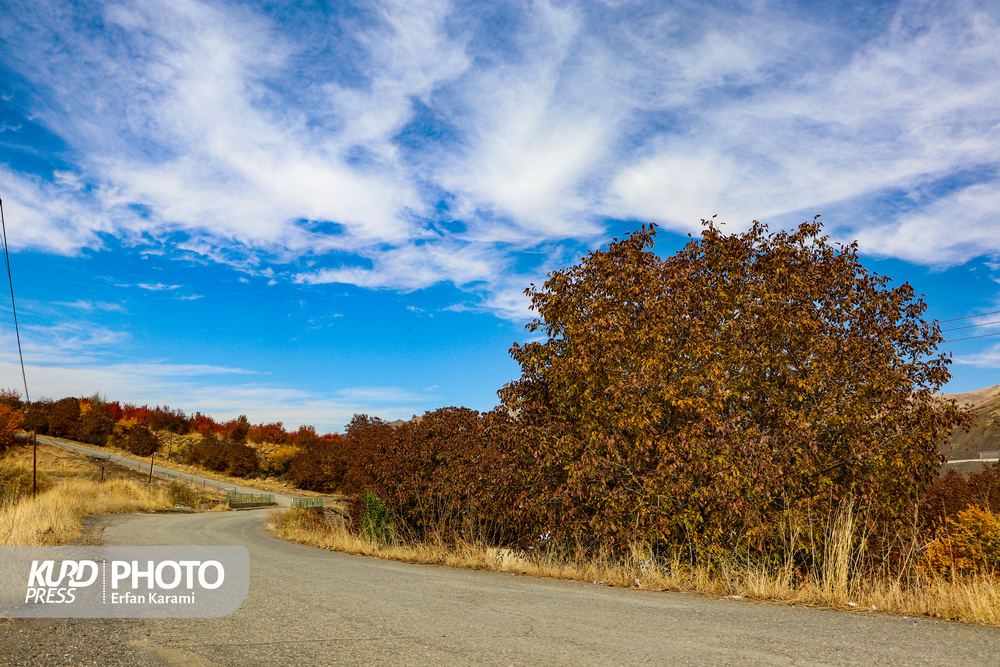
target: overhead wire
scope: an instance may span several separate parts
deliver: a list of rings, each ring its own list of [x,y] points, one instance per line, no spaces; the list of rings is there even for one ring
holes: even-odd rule
[[[989,337],[1000,336],[1000,332],[995,332],[997,333],[986,334],[955,339],[943,341],[945,343],[950,343],[968,340]]]
[[[20,363],[25,392],[25,398],[26,402],[30,403],[30,399],[26,377],[22,348],[17,317],[9,255],[2,201],[0,197],[0,229],[2,229],[2,240],[3,250],[10,291],[12,309]]]
[[[1000,314],[1000,310],[978,314],[976,315],[972,315],[944,320],[937,320],[941,324],[956,321],[970,319],[978,317],[982,317],[987,315]]]
[[[1000,324],[1000,320],[994,321],[971,325],[961,327],[957,327],[948,329],[943,329],[942,332],[954,331],[972,328],[977,328],[987,326]]]

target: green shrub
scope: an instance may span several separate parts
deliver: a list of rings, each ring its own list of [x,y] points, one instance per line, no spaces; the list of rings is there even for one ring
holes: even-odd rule
[[[178,505],[186,507],[195,508],[200,504],[200,498],[196,491],[188,485],[179,481],[172,481],[168,487],[168,491],[171,501],[174,505]]]
[[[368,538],[382,545],[390,545],[397,542],[396,521],[389,507],[377,496],[369,491],[363,494],[360,521],[362,534]]]

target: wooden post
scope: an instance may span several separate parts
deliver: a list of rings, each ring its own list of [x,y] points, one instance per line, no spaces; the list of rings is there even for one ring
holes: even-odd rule
[[[148,483],[151,483],[153,472],[153,463],[155,456],[155,450],[151,455],[151,460],[149,476]]]
[[[101,468],[101,480],[100,480],[103,484],[105,472],[105,469],[103,465]]]
[[[31,436],[33,447],[33,471],[32,494],[33,499],[37,494],[37,434],[32,430]]]

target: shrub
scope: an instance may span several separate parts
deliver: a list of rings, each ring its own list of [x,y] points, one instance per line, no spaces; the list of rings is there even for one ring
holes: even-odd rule
[[[122,448],[137,456],[150,456],[159,448],[159,442],[156,436],[148,427],[129,418],[121,419],[114,427],[112,438],[115,446]]]
[[[964,475],[950,469],[944,476],[937,476],[925,490],[921,498],[919,515],[923,529],[932,532],[944,525],[949,517],[954,517],[970,505],[974,505],[988,510],[995,514],[1000,514],[1000,466],[994,464],[983,468],[982,472]]]
[[[14,410],[20,410],[23,406],[21,399],[21,395],[19,391],[15,389],[2,389],[0,392],[0,406],[5,406]]]
[[[503,405],[512,415],[519,447],[531,448],[533,495],[546,514],[542,528],[566,545],[589,545],[625,552],[635,543],[664,546],[685,544],[696,550],[731,544],[738,538],[766,551],[778,538],[776,528],[788,511],[805,509],[827,521],[827,509],[860,497],[858,511],[892,534],[898,522],[911,515],[914,498],[942,461],[937,446],[966,418],[953,403],[940,403],[933,395],[949,377],[946,357],[936,353],[940,327],[920,319],[926,307],[909,284],[893,286],[861,265],[856,247],[829,243],[818,222],[806,223],[793,232],[771,233],[758,222],[747,233],[727,235],[709,221],[702,234],[674,256],[662,259],[651,251],[655,229],[649,226],[588,255],[576,266],[550,273],[543,287],[526,290],[539,317],[527,327],[544,333],[548,339],[511,348],[522,375],[499,392]]]
[[[947,528],[940,531],[940,535],[927,546],[923,558],[923,565],[926,570],[946,577],[988,574],[1000,574],[1000,517],[986,509],[975,506],[969,506],[956,515],[947,519]]]
[[[225,423],[223,433],[224,437],[236,444],[241,445],[246,444],[251,427],[249,420],[245,415],[240,415],[238,418]]]
[[[288,473],[292,462],[300,450],[295,447],[287,446],[268,453],[265,457],[261,465],[261,470],[264,474],[277,477]]]
[[[372,540],[382,545],[391,545],[397,543],[396,521],[389,507],[374,494],[367,491],[362,497],[360,519],[360,526],[363,535]]]
[[[198,493],[188,485],[182,482],[176,480],[171,482],[168,488],[168,492],[170,499],[173,504],[191,508],[199,507],[200,501]]]
[[[230,442],[225,446],[225,473],[240,477],[248,477],[253,475],[259,470],[259,454],[254,448],[242,443]]]
[[[189,445],[183,455],[185,462],[200,465],[217,472],[225,472],[236,476],[247,477],[256,473],[259,467],[259,455],[256,450],[247,445],[235,443],[224,437],[220,438],[211,431],[207,431],[199,440]]]
[[[14,445],[16,441],[15,436],[23,424],[23,414],[17,409],[0,403],[0,453]]]
[[[252,426],[249,431],[248,439],[253,442],[263,444],[284,445],[288,443],[288,435],[285,430],[282,422],[276,422],[274,423],[260,424]]]
[[[78,432],[78,440],[98,446],[105,446],[113,432],[115,423],[111,416],[106,403],[98,401],[92,399],[82,412]]]
[[[52,406],[49,421],[49,433],[56,436],[71,439],[77,439],[81,420],[81,412],[79,399],[68,397],[55,402]]]
[[[49,422],[54,402],[48,399],[42,399],[27,405],[24,411],[24,428],[29,431],[33,431],[38,434],[45,435],[49,433]]]
[[[326,438],[312,437],[304,437],[301,428],[296,439],[300,447],[289,462],[288,475],[297,487],[320,492],[342,491],[348,493],[355,493],[358,485],[351,480],[362,473],[367,460],[357,454],[352,441],[335,437]],[[315,435],[313,430],[305,433]]]

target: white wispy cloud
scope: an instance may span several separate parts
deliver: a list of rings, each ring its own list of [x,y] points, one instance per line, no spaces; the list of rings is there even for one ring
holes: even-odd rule
[[[983,368],[1000,369],[1000,342],[978,352],[969,354],[957,354],[952,358],[955,364],[974,366]]]
[[[394,387],[348,387],[325,394],[286,387],[278,383],[248,382],[246,370],[202,365],[183,365],[163,363],[116,364],[104,366],[69,365],[41,365],[29,363],[26,367],[32,401],[44,397],[57,399],[66,396],[90,396],[96,391],[118,401],[153,405],[157,404],[198,410],[219,420],[228,420],[245,413],[254,423],[282,421],[288,429],[310,423],[325,432],[342,431],[345,424],[357,413],[376,414],[385,419],[409,418],[413,414],[422,412],[435,398],[433,390],[417,393]],[[0,378],[20,378],[20,365],[0,355]]]
[[[124,306],[119,303],[113,303],[80,299],[73,302],[53,302],[53,305],[63,308],[75,309],[89,312],[94,311],[125,312]]]
[[[517,265],[522,252],[554,243],[591,243],[603,239],[605,217],[658,222],[678,232],[697,231],[700,218],[717,214],[737,229],[757,218],[782,227],[824,212],[838,237],[861,240],[863,252],[938,266],[1000,252],[993,216],[1000,203],[1000,13],[994,3],[960,1],[944,5],[912,1],[836,15],[785,3],[671,6],[643,3],[492,5],[433,2],[366,3],[332,35],[329,25],[206,0],[150,0],[82,6],[53,2],[18,4],[0,31],[0,37],[26,45],[8,63],[34,86],[33,118],[65,143],[73,168],[37,177],[0,164],[0,187],[8,196],[13,245],[69,254],[100,247],[106,233],[156,251],[161,240],[180,232],[170,251],[230,265],[249,274],[308,285],[342,282],[370,288],[414,290],[449,281],[471,293],[469,306],[514,319],[524,318],[523,283],[544,274],[544,256],[532,269]]]

